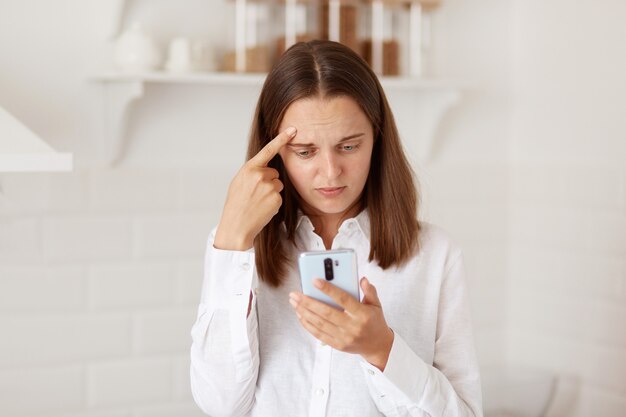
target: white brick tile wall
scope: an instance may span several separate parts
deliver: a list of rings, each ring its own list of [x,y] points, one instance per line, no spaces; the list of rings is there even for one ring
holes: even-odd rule
[[[44,416],[47,417],[132,417],[132,414],[130,410],[107,410],[89,411],[85,409],[77,412],[67,413],[61,413],[63,414]]]
[[[609,209],[614,210],[619,208],[622,202],[621,189],[621,167],[614,165],[591,165],[587,166],[580,165],[564,168],[564,175],[565,179],[564,186],[564,205],[570,207],[585,207],[603,210]]]
[[[568,408],[548,415],[586,416],[591,415],[617,417],[623,415],[626,393],[626,332],[626,311],[623,297],[626,267],[626,219],[624,211],[623,167],[612,165],[567,165],[547,162],[541,165],[517,164],[513,169],[511,199],[511,223],[508,325],[507,349],[509,362],[551,370],[556,374],[569,375],[578,384],[571,399],[557,398],[555,408],[569,402]]]
[[[120,168],[113,170],[98,170],[93,172],[90,183],[91,195],[90,207],[94,211],[116,211],[120,212],[137,211],[143,213],[170,211],[175,208],[179,193],[179,174],[177,170],[144,167],[140,168]]]
[[[511,182],[513,186],[511,196],[516,203],[569,208],[616,209],[620,207],[623,201],[622,190],[622,168],[614,165],[576,165],[559,163],[555,161],[550,162],[517,164],[511,168]]]
[[[136,313],[134,319],[134,349],[135,353],[144,355],[149,354],[176,353],[188,351],[191,345],[190,329],[194,322],[196,317],[196,309],[186,309],[178,311],[165,311]]]
[[[509,318],[517,323],[519,329],[529,331],[536,331],[543,334],[547,334],[568,339],[584,340],[593,324],[590,320],[592,305],[584,302],[584,298],[574,298],[566,295],[556,294],[544,294],[531,290],[516,289],[515,301],[509,309]]]
[[[561,167],[551,163],[537,163],[515,164],[511,166],[510,187],[510,196],[515,206],[520,205],[527,205],[540,203],[549,206],[564,206],[567,196],[565,192],[566,173]]]
[[[621,213],[616,210],[608,212],[608,211],[595,212],[594,218],[591,220],[588,237],[589,241],[589,248],[592,253],[620,257],[626,257],[626,213]]]
[[[181,262],[178,267],[177,274],[177,303],[181,305],[185,305],[197,307],[200,299],[200,295],[203,278],[204,266],[203,258],[192,262]]]
[[[69,411],[81,408],[84,404],[84,396],[85,384],[83,366],[73,366],[57,367],[23,368],[12,370],[0,370],[0,416],[14,416],[46,412],[63,411]]]
[[[41,263],[43,259],[42,230],[42,219],[35,217],[0,217],[0,264],[10,265],[13,264],[32,264],[36,265]]]
[[[581,343],[580,339],[574,340],[528,330],[524,330],[508,327],[507,332],[507,362],[516,366],[534,369],[542,369],[552,372],[557,375],[581,377],[590,373],[591,365],[590,359],[594,353],[593,348],[587,344]]]
[[[422,191],[429,199],[451,203],[460,203],[464,205],[473,202],[477,202],[486,204],[493,203],[501,204],[507,193],[508,187],[508,167],[504,164],[485,163],[479,164],[469,161],[454,163],[450,162],[428,163],[418,170],[417,178],[422,187]]]
[[[207,168],[186,168],[181,172],[180,187],[181,191],[179,208],[183,210],[212,210],[216,208],[221,209],[225,200],[230,182],[239,169],[244,160],[242,157],[240,161],[223,161],[218,165],[213,165]]]
[[[135,242],[134,255],[139,258],[160,258],[167,257],[171,259],[177,259],[181,257],[190,257],[197,258],[203,256],[206,240],[212,224],[218,221],[217,214],[213,213],[191,213],[183,215],[156,216],[143,216],[135,220]]]
[[[558,249],[579,252],[585,252],[591,249],[588,238],[592,220],[589,215],[588,210],[575,208],[562,208],[525,206],[521,205],[514,205],[511,211],[511,227],[512,243],[521,243],[539,245],[544,248]]]
[[[55,174],[47,176],[48,182],[48,190],[46,202],[47,211],[50,213],[77,213],[86,212],[89,206],[90,186],[90,170],[76,167],[72,172]]]
[[[478,360],[481,370],[492,368],[500,369],[504,364],[505,340],[503,330],[504,329],[492,327],[488,328],[482,327],[478,327],[474,329],[474,333],[476,352]]]
[[[508,273],[508,261],[507,252],[503,250],[502,245],[497,244],[497,242],[490,242],[482,245],[473,245],[462,249],[465,263],[466,277],[471,290],[481,291],[487,289],[495,287],[501,287],[506,285],[506,277]]]
[[[135,310],[145,308],[167,306],[173,303],[175,279],[175,266],[169,263],[159,262],[149,263],[132,263],[96,265],[90,267],[89,280],[89,303],[92,309],[99,310]]]
[[[573,295],[588,296],[600,298],[608,301],[611,300],[615,301],[619,300],[619,282],[624,273],[624,259],[617,258],[612,256],[592,254],[570,254],[566,253],[557,257],[560,265],[560,273],[555,277],[554,282],[558,284],[560,290]]]
[[[188,403],[176,404],[165,404],[146,407],[141,407],[134,410],[132,417],[207,417],[195,404],[187,402]]]
[[[622,212],[626,214],[626,168],[622,167],[621,166],[621,171],[620,202],[620,208]]]
[[[24,266],[4,267],[0,266],[0,313],[35,313],[79,312],[87,310],[86,285],[86,268],[77,266]]]
[[[439,212],[440,219],[438,224],[448,231],[459,244],[466,250],[476,245],[483,245],[487,242],[491,242],[506,241],[508,232],[507,227],[507,217],[505,205],[483,205],[473,202],[469,202],[465,205],[461,205],[452,203],[436,208]]]
[[[131,256],[132,241],[131,220],[127,217],[120,216],[104,217],[90,217],[81,215],[82,216],[57,216],[44,219],[43,236],[45,259],[52,262],[103,261],[129,260]]]
[[[616,392],[626,397],[626,361],[623,360],[626,356],[626,348],[622,347],[613,348],[613,347],[599,345],[593,348],[593,354],[588,359],[590,364],[588,369],[589,373],[584,375],[585,381],[598,387],[606,390]]]
[[[13,317],[7,316],[0,317],[0,332],[3,336],[3,341],[0,345],[0,368],[11,368],[72,362],[92,359],[116,357],[129,354],[131,349],[131,323],[129,315],[117,313],[105,314],[73,314],[22,315]]]
[[[126,405],[136,406],[167,402],[171,400],[172,394],[172,359],[161,357],[149,357],[143,358],[139,357],[115,361],[107,361],[92,363],[87,366],[87,403],[89,407],[110,407]]]
[[[173,361],[174,387],[174,400],[179,401],[193,402],[190,384],[190,358],[186,351],[184,355],[176,356]]]
[[[44,212],[46,207],[47,185],[47,181],[46,177],[38,174],[30,173],[21,173],[17,174],[11,173],[2,173],[0,180],[0,217],[17,214],[21,215],[36,214],[40,214]]]
[[[472,323],[474,328],[481,329],[501,328],[506,325],[507,315],[502,313],[506,311],[506,299],[501,295],[506,292],[504,287],[500,286],[496,288],[483,289],[474,292],[470,298]]]
[[[562,402],[559,407],[554,407],[554,410],[550,410],[546,417],[557,417],[565,415],[569,417],[608,416],[622,416],[626,407],[626,400],[623,394],[618,392],[603,389],[587,384],[578,384],[575,388],[576,396],[570,403]]]

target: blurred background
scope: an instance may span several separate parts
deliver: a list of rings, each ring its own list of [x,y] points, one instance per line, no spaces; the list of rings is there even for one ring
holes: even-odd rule
[[[309,35],[310,19],[334,19],[332,6],[313,15],[279,5],[251,7],[247,19],[237,27],[237,2],[225,0],[0,0],[0,267],[0,416],[51,417],[201,417],[191,397],[188,379],[189,332],[196,315],[207,234],[219,219],[228,183],[243,161],[252,114],[266,67],[281,43]],[[382,15],[382,33],[373,28],[374,8],[366,3],[347,3],[345,16],[364,10],[352,20],[342,20],[341,39],[385,39],[384,46],[369,58],[378,67],[422,191],[421,219],[443,226],[464,249],[471,292],[475,337],[483,376],[485,416],[618,417],[626,415],[626,83],[626,3],[622,0],[446,0],[422,2],[420,9],[390,6]],[[18,124],[59,152],[32,159],[38,145],[18,153]],[[417,55],[406,45],[412,34],[419,39]],[[243,44],[236,31],[248,28]]]

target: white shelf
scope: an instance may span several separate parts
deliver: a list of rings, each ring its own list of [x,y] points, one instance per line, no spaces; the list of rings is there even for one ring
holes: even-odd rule
[[[0,172],[37,172],[72,171],[73,159],[72,154],[57,152],[9,113],[0,107]]]
[[[251,73],[241,74],[226,72],[202,72],[180,73],[158,72],[149,72],[147,73],[106,73],[94,77],[95,81],[106,83],[136,82],[143,83],[190,83],[216,85],[256,85],[261,86],[265,79],[266,73],[250,74]]]
[[[94,81],[105,83],[137,82],[141,83],[190,83],[224,85],[256,85],[261,86],[266,78],[267,73],[249,73],[215,72],[172,73],[161,71],[156,72],[136,73],[119,73],[113,72],[100,74],[93,77]],[[443,80],[435,80],[410,77],[379,77],[381,83],[385,89],[390,88],[409,88],[416,89],[433,90],[445,88],[450,88],[450,83]]]
[[[261,88],[266,77],[266,73],[251,74],[247,73],[209,72],[186,73],[151,72],[147,73],[106,73],[92,77],[92,80],[103,85],[105,98],[104,108],[105,126],[105,158],[111,166],[123,158],[122,151],[126,137],[126,128],[132,104],[143,97],[146,85],[159,84],[200,84],[214,86]],[[431,80],[407,77],[380,77],[381,83],[389,97],[402,96],[409,96],[409,102],[414,103],[411,108],[393,109],[398,121],[403,122],[399,127],[403,137],[415,138],[411,144],[414,151],[422,159],[428,158],[431,154],[435,133],[440,121],[449,108],[458,102],[460,95],[459,91],[448,82],[440,80]]]

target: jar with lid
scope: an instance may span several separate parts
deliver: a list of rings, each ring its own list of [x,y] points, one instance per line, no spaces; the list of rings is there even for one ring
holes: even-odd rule
[[[277,34],[276,39],[275,59],[277,59],[284,51],[297,42],[306,42],[311,40],[320,38],[320,33],[317,23],[319,19],[319,0],[281,0],[278,4],[279,7],[276,14],[277,21],[281,23],[275,26],[280,28]]]
[[[378,75],[393,76],[410,74],[410,76],[419,77],[423,75],[423,55],[430,42],[430,31],[429,22],[430,12],[439,5],[440,0],[367,0],[368,6],[366,12],[365,39],[363,43],[363,56]]]
[[[234,22],[234,33],[230,33],[231,39],[229,43],[231,47],[224,55],[221,68],[225,71],[234,72],[266,72],[270,69],[273,50],[271,46],[273,5],[272,1],[254,0],[231,0],[230,17]]]

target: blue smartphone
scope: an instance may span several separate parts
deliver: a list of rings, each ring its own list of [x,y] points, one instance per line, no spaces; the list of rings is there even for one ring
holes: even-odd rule
[[[336,303],[328,296],[322,292],[313,285],[313,280],[316,278],[324,279],[352,295],[358,301],[360,301],[356,253],[350,249],[308,252],[301,253],[298,259],[298,262],[303,293],[336,308],[343,310],[343,308]]]

